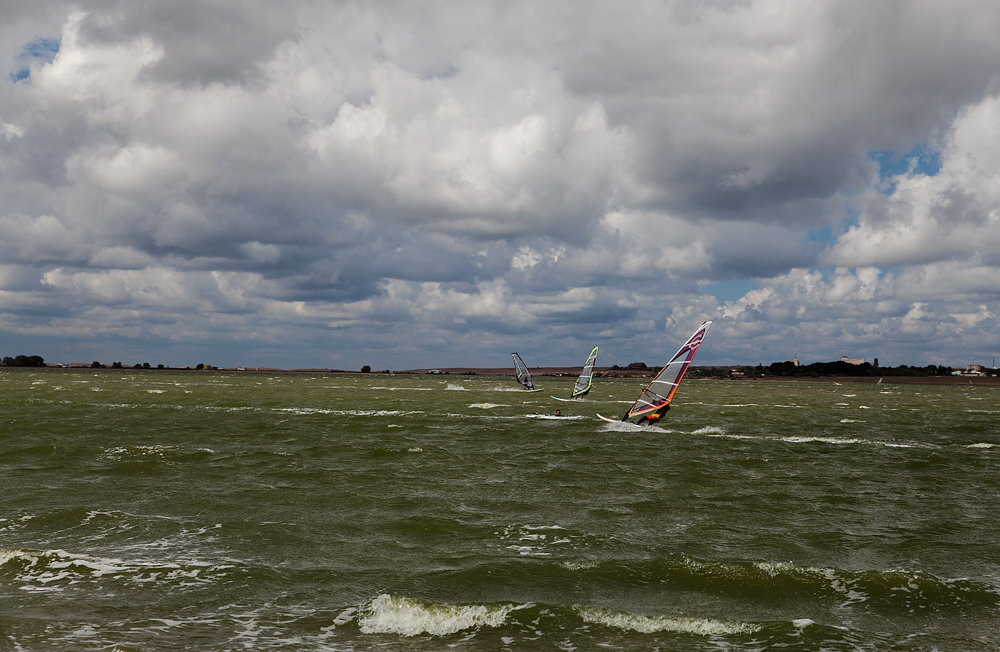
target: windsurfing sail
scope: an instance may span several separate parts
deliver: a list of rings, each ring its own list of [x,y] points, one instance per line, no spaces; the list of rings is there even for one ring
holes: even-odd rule
[[[644,389],[629,411],[622,420],[624,421],[636,416],[642,416],[659,410],[670,403],[682,378],[685,373],[711,325],[713,321],[709,320],[702,324]]]
[[[592,384],[592,376],[598,352],[598,348],[596,345],[590,353],[588,358],[577,381],[572,394],[572,399],[586,395],[590,391]]]
[[[526,388],[530,390],[534,388],[530,373],[527,367],[517,352],[513,352],[512,356],[514,364],[516,377],[517,382]]]

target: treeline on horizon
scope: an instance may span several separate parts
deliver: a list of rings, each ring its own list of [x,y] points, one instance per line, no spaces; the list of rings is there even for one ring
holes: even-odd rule
[[[774,362],[766,366],[759,364],[755,366],[691,366],[689,376],[702,378],[731,377],[735,375],[742,375],[758,377],[765,376],[804,377],[839,376],[854,377],[879,376],[898,376],[921,377],[950,375],[956,370],[952,367],[936,365],[917,366],[901,365],[895,367],[880,367],[876,360],[874,364],[866,362],[857,365],[842,361],[818,362],[805,365],[797,365],[792,361]],[[43,367],[47,366],[42,356],[36,355],[3,356],[0,367]],[[119,361],[107,365],[95,360],[89,367],[120,369],[130,368],[141,369],[168,369],[162,363],[154,367],[147,362],[128,366]],[[643,363],[632,363],[625,367],[614,365],[606,369],[609,376],[618,371],[654,371]],[[218,367],[198,363],[196,370],[211,369],[217,371]],[[372,367],[364,365],[360,371],[369,373]],[[988,373],[996,374],[996,370],[983,369]]]
[[[18,355],[13,357],[9,356],[3,357],[0,366],[7,367],[45,367],[47,366],[42,356],[34,355]],[[123,363],[119,361],[114,362],[110,365],[106,365],[98,361],[94,361],[90,366],[93,368],[123,368],[149,369],[154,368],[148,362],[144,363],[138,363],[128,367]],[[156,369],[166,369],[165,365],[157,364]],[[206,365],[199,365],[197,369],[202,369]]]
[[[754,366],[736,366],[725,368],[714,368],[718,375],[732,376],[734,371],[747,376],[806,377],[838,376],[845,377],[869,377],[873,376],[886,377],[901,376],[913,377],[948,376],[956,370],[952,367],[936,365],[917,366],[901,365],[894,367],[883,367],[867,362],[856,364],[842,361],[818,362],[805,365],[797,365],[792,361],[781,361],[765,366],[761,364]],[[701,367],[697,372],[700,377],[710,377],[714,375],[707,368]]]

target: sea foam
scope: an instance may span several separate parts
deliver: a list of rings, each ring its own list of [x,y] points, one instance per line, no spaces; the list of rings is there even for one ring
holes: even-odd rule
[[[578,608],[577,610],[582,619],[591,623],[642,633],[655,633],[664,631],[711,636],[741,634],[753,634],[762,628],[755,624],[708,619],[648,616],[602,609],[586,608]]]
[[[360,610],[358,621],[362,633],[389,633],[407,636],[426,634],[442,636],[477,627],[497,627],[503,624],[508,614],[517,607],[510,604],[492,606],[473,604],[467,605],[426,603],[404,597],[381,594]]]

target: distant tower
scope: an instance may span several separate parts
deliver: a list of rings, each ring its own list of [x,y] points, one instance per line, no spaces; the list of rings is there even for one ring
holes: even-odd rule
[[[796,367],[800,366],[800,362],[798,358],[796,353],[792,360],[793,366]]]

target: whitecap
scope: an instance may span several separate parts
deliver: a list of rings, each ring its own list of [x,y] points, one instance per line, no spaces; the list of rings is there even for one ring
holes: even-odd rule
[[[604,430],[621,432],[642,430],[643,427],[627,421],[606,422],[608,421],[602,423],[605,427]]]
[[[478,627],[498,627],[504,623],[508,614],[517,607],[510,604],[495,606],[472,604],[468,605],[424,603],[404,597],[381,594],[360,610],[358,621],[360,630],[367,634],[397,634],[403,636],[415,636],[423,634],[443,636]]]
[[[750,634],[760,631],[761,626],[750,623],[697,618],[651,616],[601,609],[578,607],[577,612],[584,621],[628,631],[644,633],[653,633],[665,631],[708,636],[743,634]]]
[[[374,386],[370,388],[373,390],[402,391],[431,391],[435,388],[423,387],[417,387],[383,386]]]

